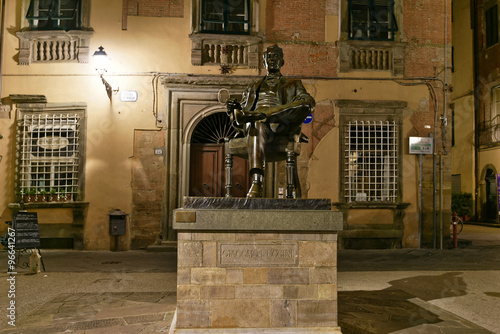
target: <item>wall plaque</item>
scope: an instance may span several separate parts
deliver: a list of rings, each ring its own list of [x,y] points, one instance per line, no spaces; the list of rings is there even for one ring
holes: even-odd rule
[[[219,245],[218,254],[219,266],[224,267],[233,266],[250,267],[277,266],[293,266],[298,264],[298,245],[295,243],[282,243],[278,244],[268,243],[221,243]]]

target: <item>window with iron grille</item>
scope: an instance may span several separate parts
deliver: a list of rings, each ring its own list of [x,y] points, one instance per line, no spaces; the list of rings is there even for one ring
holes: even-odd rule
[[[394,13],[394,0],[348,0],[348,38],[352,40],[371,40],[390,41],[394,40],[395,34],[398,30],[396,19]]]
[[[486,38],[486,47],[489,47],[499,42],[498,23],[498,6],[494,5],[485,11]]]
[[[60,29],[65,30],[80,29],[82,25],[81,11],[82,4],[82,0],[31,0],[29,8],[25,18],[30,22],[30,30],[56,30]]]
[[[20,134],[19,139],[19,176],[18,185],[25,201],[69,201],[76,200],[78,196],[81,177],[81,130],[82,118],[80,113],[57,113],[43,114],[29,113],[22,116],[19,121]]]
[[[211,33],[224,33],[247,34],[250,32],[250,0],[202,0],[201,7],[201,31]]]
[[[398,199],[398,169],[399,159],[398,126],[395,121],[350,120],[344,123],[344,133],[343,170],[343,178],[344,200],[348,202],[384,202],[395,203]]]

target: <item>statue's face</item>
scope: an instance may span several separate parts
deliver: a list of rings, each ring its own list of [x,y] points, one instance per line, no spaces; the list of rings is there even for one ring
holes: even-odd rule
[[[278,70],[283,66],[284,62],[283,57],[278,53],[273,50],[267,50],[265,54],[264,59],[264,63],[266,68],[270,71],[274,70]]]

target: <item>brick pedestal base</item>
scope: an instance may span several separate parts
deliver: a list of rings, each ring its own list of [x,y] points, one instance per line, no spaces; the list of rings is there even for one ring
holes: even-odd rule
[[[271,210],[261,216],[256,210],[228,210],[176,209],[174,227],[178,230],[178,267],[177,308],[175,333],[341,333],[337,320],[337,238],[336,231],[342,223],[341,213],[317,210]],[[252,213],[257,213],[258,223],[253,217]],[[217,226],[224,226],[226,230],[219,230]],[[210,216],[211,223],[203,219]]]

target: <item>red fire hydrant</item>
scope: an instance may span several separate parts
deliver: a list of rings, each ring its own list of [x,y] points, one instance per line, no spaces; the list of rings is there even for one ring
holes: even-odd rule
[[[457,225],[458,221],[458,217],[456,212],[454,212],[452,216],[453,232],[453,242],[454,248],[457,248],[458,246],[458,227]]]

